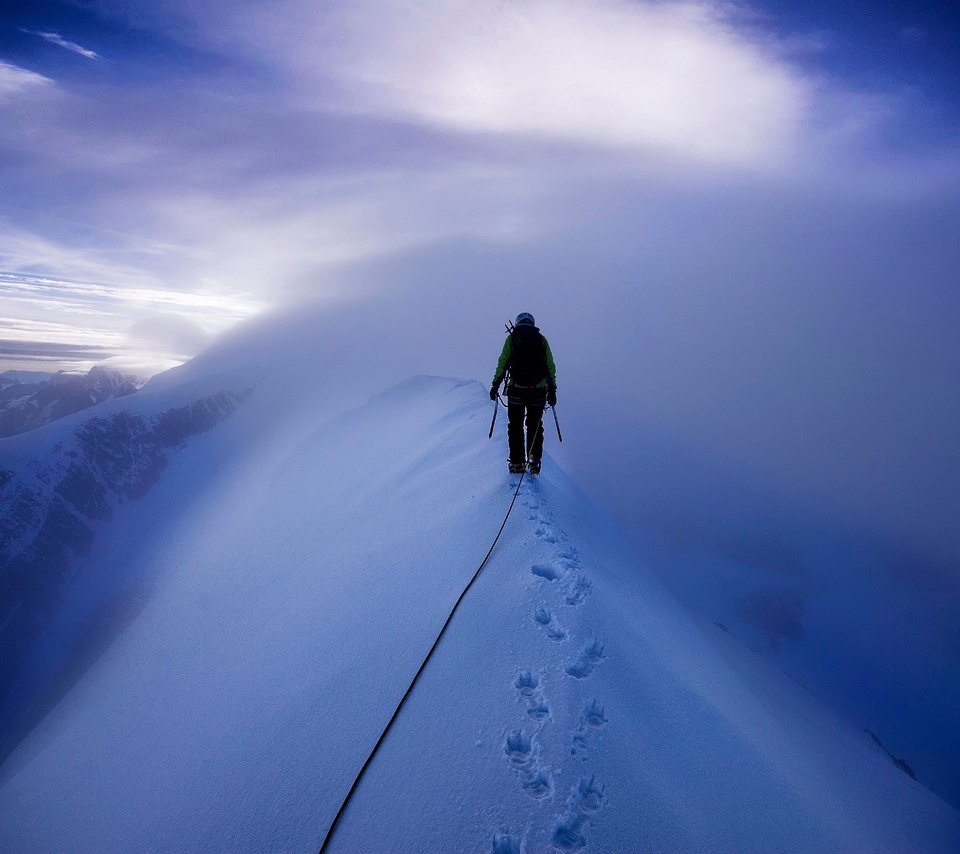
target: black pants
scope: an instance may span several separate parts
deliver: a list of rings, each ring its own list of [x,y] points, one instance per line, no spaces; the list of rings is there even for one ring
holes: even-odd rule
[[[537,388],[525,389],[508,387],[508,434],[510,458],[510,463],[523,463],[528,459],[540,461],[542,453],[544,431],[542,424],[546,401],[546,390]],[[524,418],[526,422],[524,431]]]

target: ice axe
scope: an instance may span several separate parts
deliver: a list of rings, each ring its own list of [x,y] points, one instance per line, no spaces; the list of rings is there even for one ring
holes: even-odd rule
[[[563,443],[562,442],[562,435],[560,430],[556,412],[555,407],[553,405],[550,407],[553,413],[554,418],[559,442]]]
[[[498,391],[497,396],[494,401],[494,412],[489,433],[488,434],[488,439],[492,438],[499,405],[502,402],[499,396],[499,384],[497,385]],[[510,371],[508,369],[504,377],[501,381],[506,383],[509,387],[510,377]]]

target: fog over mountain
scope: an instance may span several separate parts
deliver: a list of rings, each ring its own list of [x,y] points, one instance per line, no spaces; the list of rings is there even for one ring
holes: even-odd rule
[[[176,850],[186,845],[251,850],[316,849],[358,768],[520,487],[505,533],[344,815],[331,850],[625,850],[635,846],[756,850],[952,850],[960,836],[960,813],[926,788],[937,766],[900,757],[889,736],[826,704],[748,649],[751,615],[721,627],[691,615],[664,589],[611,522],[548,456],[542,476],[520,482],[504,472],[505,435],[486,439],[491,409],[483,383],[421,375],[392,383],[431,347],[404,346],[391,317],[322,306],[256,324],[179,369],[157,376],[141,391],[1,442],[5,463],[2,486],[5,614],[4,731],[18,736],[0,772],[0,839],[33,849]],[[842,589],[823,583],[819,598],[859,622],[873,619],[872,577],[846,577]],[[909,732],[911,749],[932,734]],[[342,365],[351,364],[352,384],[342,384]]]
[[[747,694],[792,680],[845,729],[836,758],[873,751],[907,789],[960,805],[960,298],[954,283],[960,264],[960,26],[949,8],[938,4],[648,2],[644,0],[337,0],[41,2],[0,9],[0,370],[69,371],[79,379],[1,383],[0,442],[0,632],[16,651],[3,661],[2,749],[32,751],[42,738],[116,720],[106,705],[133,700],[111,680],[157,654],[145,637],[113,646],[141,612],[179,637],[189,671],[189,639],[199,635],[207,606],[232,626],[231,589],[216,549],[250,548],[240,604],[255,602],[285,520],[255,502],[268,493],[297,520],[315,500],[344,526],[332,533],[362,580],[343,616],[351,639],[367,609],[410,647],[392,674],[400,684],[423,626],[365,597],[396,579],[381,567],[391,546],[441,536],[443,565],[403,564],[439,613],[455,536],[433,516],[448,506],[476,541],[499,516],[505,449],[487,436],[472,383],[490,384],[507,321],[531,311],[556,356],[562,445],[551,431],[547,447],[564,481],[543,481],[568,533],[580,514],[616,526],[615,584],[590,601],[589,634],[611,619],[620,647],[643,648],[636,623],[613,606],[653,590],[687,609],[657,625],[707,633],[707,649],[768,675],[746,678]],[[390,648],[360,641],[340,659],[328,646],[294,648],[324,660],[320,671],[284,670],[285,698],[329,710],[351,671]],[[352,482],[338,455],[358,458],[356,504],[396,501],[420,508],[418,520],[393,518],[384,542],[365,524],[362,555],[343,533],[364,524],[332,498]],[[519,550],[516,598],[491,614],[520,624],[537,591],[562,587],[527,570],[550,557]],[[286,580],[337,560],[305,535],[284,559]],[[580,803],[569,768],[527,842],[529,851],[553,837],[546,811]],[[561,644],[538,664],[496,659],[566,688]],[[806,843],[881,839],[836,831],[818,800]],[[288,838],[306,840],[333,798],[331,790],[300,802],[308,818]],[[713,847],[679,818],[648,843],[668,849],[671,829],[692,848]],[[520,843],[492,814],[476,817],[475,831]],[[43,772],[16,791],[43,815]],[[590,697],[560,692],[548,704],[583,712]],[[637,680],[610,689],[646,711]],[[197,755],[223,760],[212,723]],[[576,532],[580,551],[603,550],[589,524]],[[303,482],[280,469],[305,446]],[[341,723],[350,703],[372,706],[363,689],[330,712]],[[268,630],[251,629],[264,643],[246,661],[273,656]],[[368,492],[385,465],[411,469]],[[120,374],[154,377],[129,397]],[[668,796],[696,763],[665,775]],[[208,573],[203,595],[192,596],[189,573]],[[273,605],[283,612],[299,583],[289,582]],[[659,723],[680,708],[657,695]],[[356,406],[360,446],[344,437]],[[322,601],[327,575],[303,583]],[[448,393],[422,377],[458,377]],[[621,787],[644,772],[619,764]],[[389,405],[369,400],[406,382]],[[341,780],[354,759],[334,750]],[[531,638],[505,634],[525,655]],[[508,731],[501,707],[485,718]],[[775,748],[796,759],[794,737]],[[656,752],[679,734],[659,731]]]

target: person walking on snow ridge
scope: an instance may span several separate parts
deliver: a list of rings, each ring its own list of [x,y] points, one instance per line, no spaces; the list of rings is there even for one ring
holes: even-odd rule
[[[556,369],[549,343],[536,326],[534,318],[530,313],[522,312],[517,317],[514,325],[504,343],[490,391],[490,399],[496,401],[501,383],[507,375],[509,466],[510,473],[520,473],[526,470],[533,474],[540,473],[543,439],[542,421],[546,405],[554,406],[556,402]]]

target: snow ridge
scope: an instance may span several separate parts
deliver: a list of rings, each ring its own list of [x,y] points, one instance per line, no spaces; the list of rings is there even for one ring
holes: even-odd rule
[[[419,377],[327,421],[316,418],[292,445],[288,433],[260,435],[255,461],[247,458],[244,426],[260,395],[210,441],[229,435],[241,465],[211,480],[184,518],[163,504],[168,481],[130,509],[159,514],[169,532],[143,559],[156,582],[138,615],[4,765],[0,777],[0,848],[15,850],[155,850],[314,851],[348,787],[494,534],[517,482],[504,473],[505,437],[487,443],[488,399],[480,383]],[[492,851],[498,854],[581,851],[955,852],[960,840],[960,815],[898,769],[872,741],[719,629],[692,619],[636,559],[610,522],[547,457],[540,478],[524,482],[500,542],[458,612],[345,813],[330,851]]]

